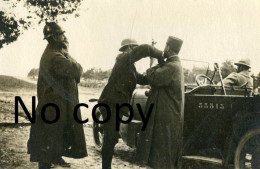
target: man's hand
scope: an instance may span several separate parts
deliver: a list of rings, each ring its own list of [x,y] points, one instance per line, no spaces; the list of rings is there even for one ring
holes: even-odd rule
[[[158,65],[156,66],[155,66],[146,70],[146,75],[148,76],[152,74],[158,67],[159,69],[159,65]]]

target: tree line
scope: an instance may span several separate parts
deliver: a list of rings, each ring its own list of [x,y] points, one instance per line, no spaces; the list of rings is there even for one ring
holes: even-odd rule
[[[108,70],[102,70],[99,68],[93,68],[95,67],[91,68],[84,72],[83,73],[81,77],[82,78],[85,80],[89,79],[102,80],[108,79],[111,73],[112,69]],[[35,68],[31,69],[27,75],[27,77],[33,78],[33,79],[38,77],[39,71],[39,69],[38,68]]]
[[[106,70],[105,71],[100,69],[101,68],[94,68],[94,67],[89,69],[82,74],[82,78],[85,80],[89,80],[90,79],[103,81],[108,79],[111,73],[112,69]],[[184,68],[183,70],[184,72],[185,84],[190,84],[195,83],[195,79],[197,75],[201,74],[205,75],[208,68],[206,67],[198,67],[194,66],[191,70],[187,69]],[[238,71],[237,70],[235,66],[234,66],[230,60],[226,60],[226,61],[222,63],[220,68],[221,70],[221,74],[223,78],[227,77],[230,73]],[[39,69],[34,68],[28,73],[28,77],[32,78],[36,78],[37,77],[39,73]],[[253,74],[252,77],[253,77],[255,86],[260,86],[260,72],[256,75]],[[214,83],[216,84],[220,81],[220,77],[218,73],[215,74]],[[213,76],[214,70],[208,70],[207,76],[211,78]]]
[[[194,66],[191,70],[183,68],[184,73],[185,83],[188,84],[196,83],[195,80],[196,76],[200,74],[204,74],[203,75],[207,74],[208,77],[212,78],[213,74],[214,74],[214,70],[209,70],[208,67],[198,67]],[[229,75],[230,73],[234,72],[238,71],[237,70],[230,60],[227,60],[223,62],[220,68],[221,70],[221,74],[223,79]],[[220,80],[220,77],[218,73],[216,73],[214,77],[213,81],[216,85]]]

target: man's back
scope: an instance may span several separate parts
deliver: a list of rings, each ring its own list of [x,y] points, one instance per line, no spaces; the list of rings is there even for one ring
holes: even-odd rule
[[[149,45],[144,44],[137,47],[130,51],[132,52],[119,54],[117,58],[107,85],[105,87],[99,99],[101,103],[102,102],[106,101],[105,102],[109,101],[111,103],[128,103],[136,86],[137,83],[140,84],[144,85],[148,83],[146,78],[137,72],[134,63],[143,58],[149,56],[156,58],[160,58],[162,56],[162,52],[159,50]]]
[[[115,65],[114,66],[112,70],[112,72],[107,84],[104,89],[101,95],[99,100],[102,101],[116,102],[124,100],[127,103],[131,96],[134,89],[135,89],[136,85],[136,73],[137,75],[136,69],[133,63],[130,63],[127,53],[122,53],[117,56]]]

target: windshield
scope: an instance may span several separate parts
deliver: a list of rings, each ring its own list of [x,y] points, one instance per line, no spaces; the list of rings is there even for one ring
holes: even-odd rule
[[[209,63],[207,62],[198,61],[194,60],[185,59],[181,59],[182,64],[183,68],[184,78],[185,84],[196,84],[195,80],[196,76],[200,74],[207,75],[208,75],[209,67]]]
[[[209,64],[210,63],[201,61],[185,59],[181,59],[181,64],[182,62],[184,76],[185,84],[189,84],[194,85],[196,84],[195,79],[198,74],[208,75],[209,71]],[[136,68],[139,73],[144,74],[146,73],[146,71],[150,66],[151,62],[149,57],[147,58],[141,59],[141,60],[135,63]],[[154,66],[158,64],[157,59],[155,59],[152,65],[153,66]]]

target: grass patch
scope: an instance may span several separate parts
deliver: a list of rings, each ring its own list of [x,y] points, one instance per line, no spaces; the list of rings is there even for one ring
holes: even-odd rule
[[[32,83],[27,82],[23,80],[18,79],[10,76],[0,75],[0,90],[3,91],[10,91],[22,89],[36,89],[36,85]]]

